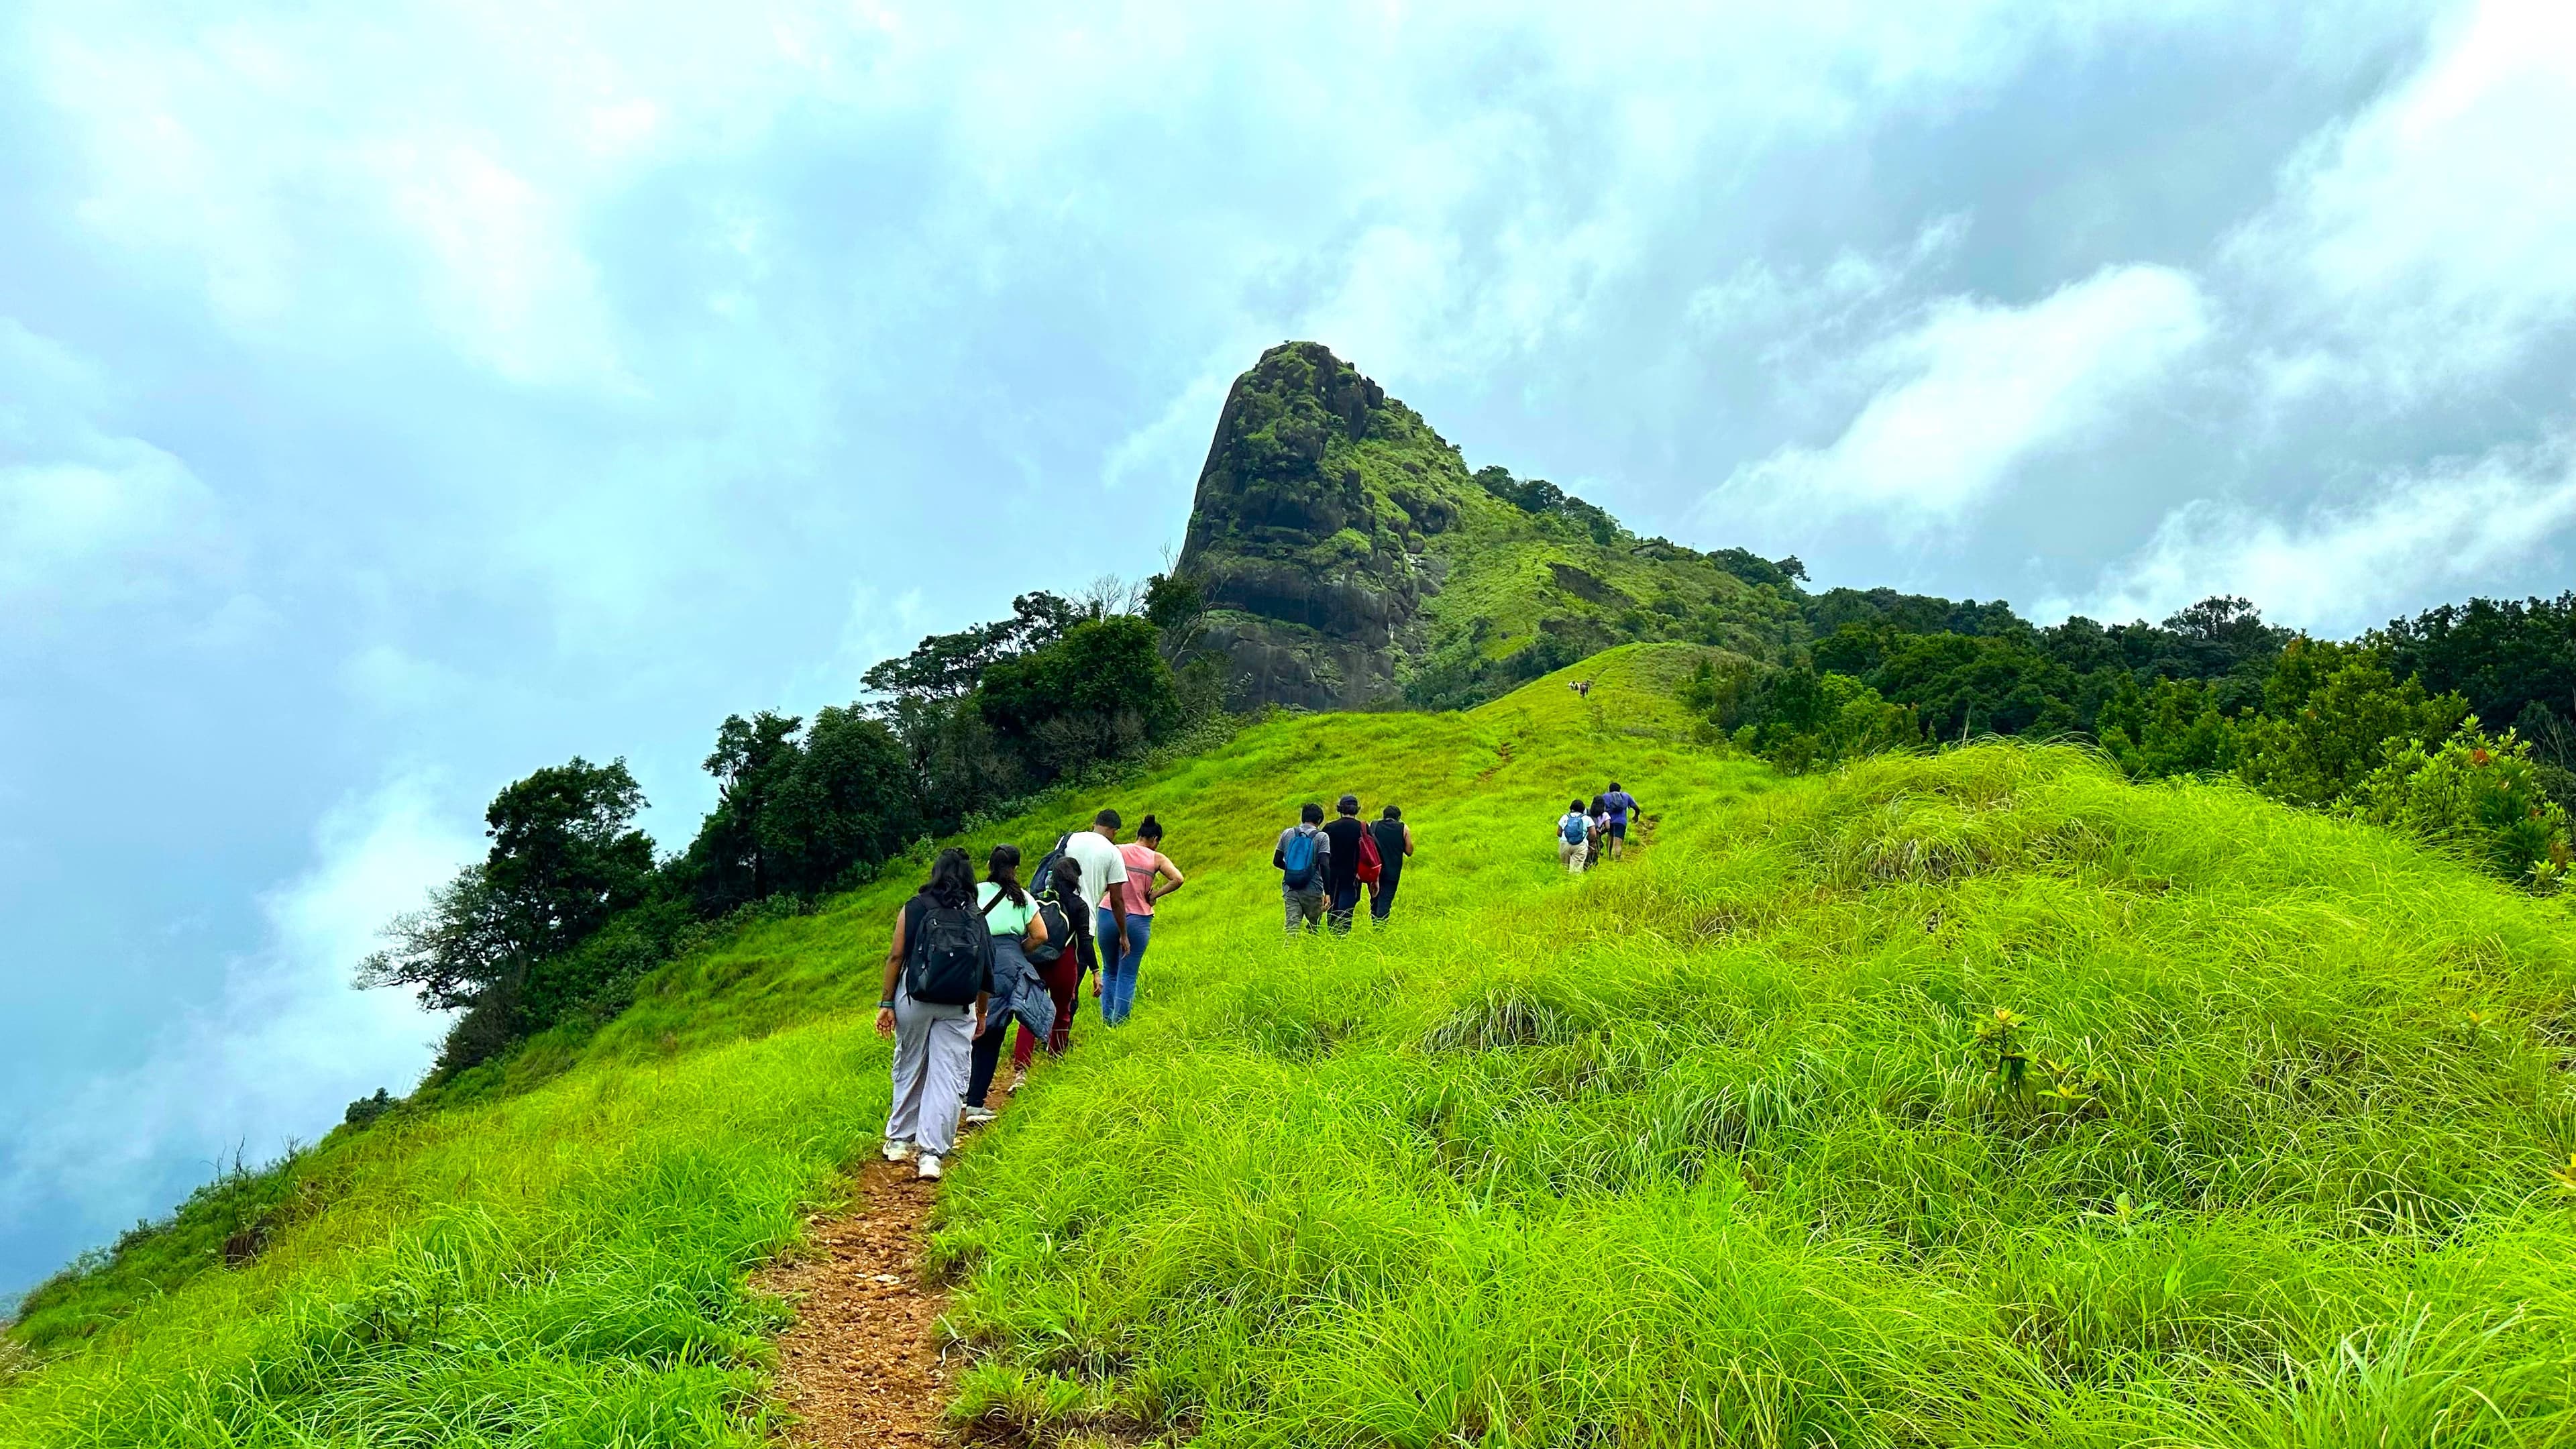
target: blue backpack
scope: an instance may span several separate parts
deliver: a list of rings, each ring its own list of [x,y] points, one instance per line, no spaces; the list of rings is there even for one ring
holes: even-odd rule
[[[1559,829],[1562,839],[1569,844],[1582,844],[1588,839],[1590,823],[1584,815],[1569,812],[1560,820]]]
[[[1287,890],[1303,892],[1314,883],[1317,848],[1316,843],[1320,832],[1297,831],[1291,834],[1282,854],[1283,866],[1283,884]]]

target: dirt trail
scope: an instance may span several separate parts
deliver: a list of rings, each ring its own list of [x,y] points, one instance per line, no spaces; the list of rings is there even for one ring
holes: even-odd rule
[[[952,1445],[942,1415],[953,1394],[953,1374],[964,1367],[963,1353],[953,1349],[943,1357],[936,1330],[947,1296],[923,1271],[926,1232],[938,1184],[916,1179],[913,1164],[878,1161],[872,1145],[848,1212],[810,1219],[806,1247],[756,1274],[754,1288],[784,1297],[795,1310],[796,1320],[779,1338],[775,1399],[799,1417],[789,1442],[821,1449]],[[1008,1060],[991,1096],[997,1111],[1007,1110]]]

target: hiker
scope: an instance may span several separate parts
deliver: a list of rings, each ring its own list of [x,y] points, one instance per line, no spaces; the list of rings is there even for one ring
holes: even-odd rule
[[[989,1122],[997,1115],[987,1105],[988,1093],[1012,1019],[1042,1037],[1052,1032],[1055,1006],[1029,952],[1049,944],[1048,929],[1037,902],[1017,880],[1021,853],[1014,844],[996,844],[988,858],[987,879],[978,889],[977,907],[986,923],[993,947],[989,1005],[972,1043],[970,1071],[964,1099],[964,1117],[969,1126]]]
[[[1037,902],[1046,940],[1026,950],[1053,1004],[1053,1026],[1043,1034],[1033,1032],[1027,1020],[1020,1021],[1013,1048],[1013,1075],[1007,1090],[1015,1094],[1025,1084],[1042,1034],[1049,1057],[1061,1057],[1070,1047],[1070,1027],[1079,1003],[1082,973],[1098,968],[1093,954],[1091,913],[1082,896],[1082,862],[1063,853],[1060,847],[1032,878],[1031,894]]]
[[[1380,877],[1369,889],[1372,921],[1381,925],[1388,920],[1406,860],[1414,851],[1414,842],[1409,826],[1404,823],[1398,806],[1390,804],[1384,807],[1381,818],[1370,827],[1372,842],[1380,862]]]
[[[1142,961],[1148,947],[1157,904],[1187,883],[1184,875],[1160,850],[1164,827],[1149,813],[1138,824],[1135,842],[1119,848],[1125,881],[1119,908],[1122,946],[1116,957],[1103,963],[1101,998],[1103,1023],[1112,1026],[1122,1024],[1132,1012]],[[1157,886],[1158,875],[1168,882]]]
[[[1302,926],[1310,935],[1320,930],[1324,901],[1324,881],[1331,843],[1321,830],[1324,814],[1321,804],[1309,802],[1302,806],[1300,822],[1281,832],[1274,853],[1274,868],[1281,870],[1286,932],[1293,939]]]
[[[1604,795],[1597,795],[1593,797],[1588,810],[1591,828],[1587,851],[1587,865],[1598,862],[1605,852],[1610,814]]]
[[[984,919],[974,910],[975,886],[966,851],[953,847],[940,852],[924,885],[898,912],[887,957],[876,1023],[878,1034],[895,1036],[891,1104],[882,1154],[889,1163],[914,1159],[920,1178],[939,1179],[944,1157],[951,1153],[970,1070],[971,1042],[982,1026],[992,988],[994,951]]]
[[[1579,874],[1585,867],[1590,842],[1591,822],[1583,801],[1578,798],[1570,801],[1566,813],[1555,823],[1561,862],[1570,874]]]
[[[1622,858],[1630,820],[1637,813],[1638,803],[1615,779],[1601,800],[1609,812],[1606,830],[1610,857],[1614,862]]]
[[[1125,954],[1124,904],[1126,868],[1117,837],[1124,824],[1121,815],[1113,807],[1098,810],[1090,829],[1070,834],[1061,848],[1065,856],[1081,863],[1082,895],[1094,912],[1091,934],[1100,964],[1094,967],[1093,994],[1099,996],[1105,963],[1117,961]]]
[[[1345,793],[1338,799],[1336,819],[1321,828],[1329,841],[1325,877],[1328,925],[1336,935],[1346,935],[1350,930],[1362,887],[1359,873],[1366,825],[1357,818],[1361,803],[1355,795]]]

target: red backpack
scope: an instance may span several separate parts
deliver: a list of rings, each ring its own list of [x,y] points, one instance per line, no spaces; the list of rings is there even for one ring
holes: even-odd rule
[[[1380,880],[1383,872],[1383,862],[1373,837],[1373,831],[1363,828],[1354,878],[1364,884],[1374,884]]]

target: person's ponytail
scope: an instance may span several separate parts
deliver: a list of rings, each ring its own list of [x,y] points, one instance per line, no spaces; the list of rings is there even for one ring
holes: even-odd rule
[[[988,858],[987,881],[997,886],[996,900],[1008,898],[1016,908],[1028,906],[1028,898],[1017,878],[1017,869],[1021,860],[1021,853],[1015,845],[1003,844],[995,846]]]

